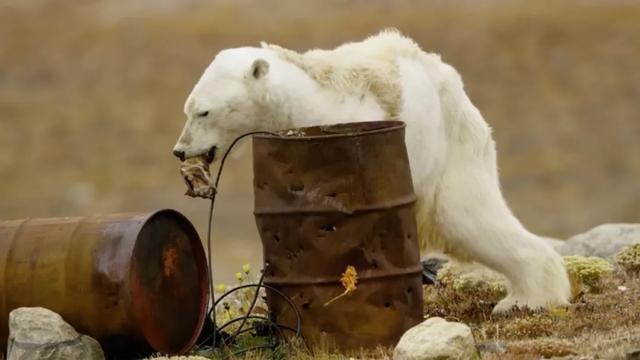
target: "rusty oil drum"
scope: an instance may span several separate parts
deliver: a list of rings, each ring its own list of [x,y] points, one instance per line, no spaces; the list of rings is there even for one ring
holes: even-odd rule
[[[17,307],[30,306],[41,306],[57,312],[78,331],[96,338],[102,345],[108,357],[125,357],[133,352],[155,351],[173,354],[184,353],[192,347],[202,327],[208,303],[208,280],[205,254],[196,230],[184,216],[174,210],[163,210],[152,213],[0,221],[0,333],[0,348],[5,352],[7,343],[7,321],[9,312]]]
[[[301,311],[303,335],[309,344],[348,349],[379,345],[393,346],[405,331],[423,320],[423,296],[418,242],[416,238],[415,200],[408,158],[404,140],[404,123],[396,121],[378,121],[296,129],[281,132],[285,136],[258,135],[253,138],[255,217],[263,245],[266,270],[265,283],[285,293]],[[295,327],[295,315],[281,298],[267,292],[267,302],[276,322]],[[355,267],[359,280],[356,291],[326,306],[325,302],[345,291],[338,280],[349,264]]]

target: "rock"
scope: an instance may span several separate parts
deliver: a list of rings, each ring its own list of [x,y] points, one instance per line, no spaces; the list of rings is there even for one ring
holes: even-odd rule
[[[100,360],[105,359],[104,353],[97,341],[90,337],[78,333],[56,313],[44,308],[37,307],[29,308],[23,307],[11,311],[9,315],[9,336],[7,354],[7,360],[27,360],[31,359],[52,360]]]
[[[394,350],[393,360],[423,360],[436,359],[440,360],[451,359],[479,359],[479,355],[475,346],[475,342],[470,329],[467,325],[460,323],[450,322],[438,317],[433,317],[410,329],[403,335]]]
[[[566,241],[564,245],[560,247],[559,252],[563,255],[578,255],[587,257],[594,256],[607,259],[610,263],[615,263],[615,257],[623,248],[640,242],[640,224],[605,224],[596,227],[584,233],[572,237]]]

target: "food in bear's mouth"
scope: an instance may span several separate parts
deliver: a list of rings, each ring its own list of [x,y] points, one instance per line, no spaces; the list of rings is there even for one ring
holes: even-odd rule
[[[210,199],[215,194],[216,190],[211,178],[209,166],[210,165],[205,156],[197,156],[186,159],[182,162],[180,168],[181,174],[187,186],[187,190],[185,194],[192,197],[200,197]]]

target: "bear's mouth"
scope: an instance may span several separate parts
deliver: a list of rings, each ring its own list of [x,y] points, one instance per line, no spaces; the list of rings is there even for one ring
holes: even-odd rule
[[[210,148],[205,155],[205,157],[206,161],[210,164],[215,160],[215,156],[217,151],[217,146],[214,146]]]

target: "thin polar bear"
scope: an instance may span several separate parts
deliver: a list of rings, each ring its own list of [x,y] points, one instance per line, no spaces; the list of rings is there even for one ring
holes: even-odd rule
[[[396,31],[388,30],[359,42],[348,43],[332,50],[312,50],[302,53],[263,43],[261,48],[247,47],[222,50],[204,72],[186,101],[185,110],[187,121],[173,152],[182,159],[205,154],[217,161],[237,135],[254,130],[267,130],[377,119],[399,119],[407,124],[406,141],[417,200],[416,212],[421,249],[438,250],[454,257],[476,261],[504,274],[509,281],[508,295],[495,306],[494,312],[506,311],[517,305],[535,308],[566,304],[570,296],[570,285],[562,259],[544,240],[528,231],[511,212],[501,193],[497,169],[495,145],[490,128],[466,94],[460,76],[454,68],[442,62],[438,55],[424,52],[415,42]]]

